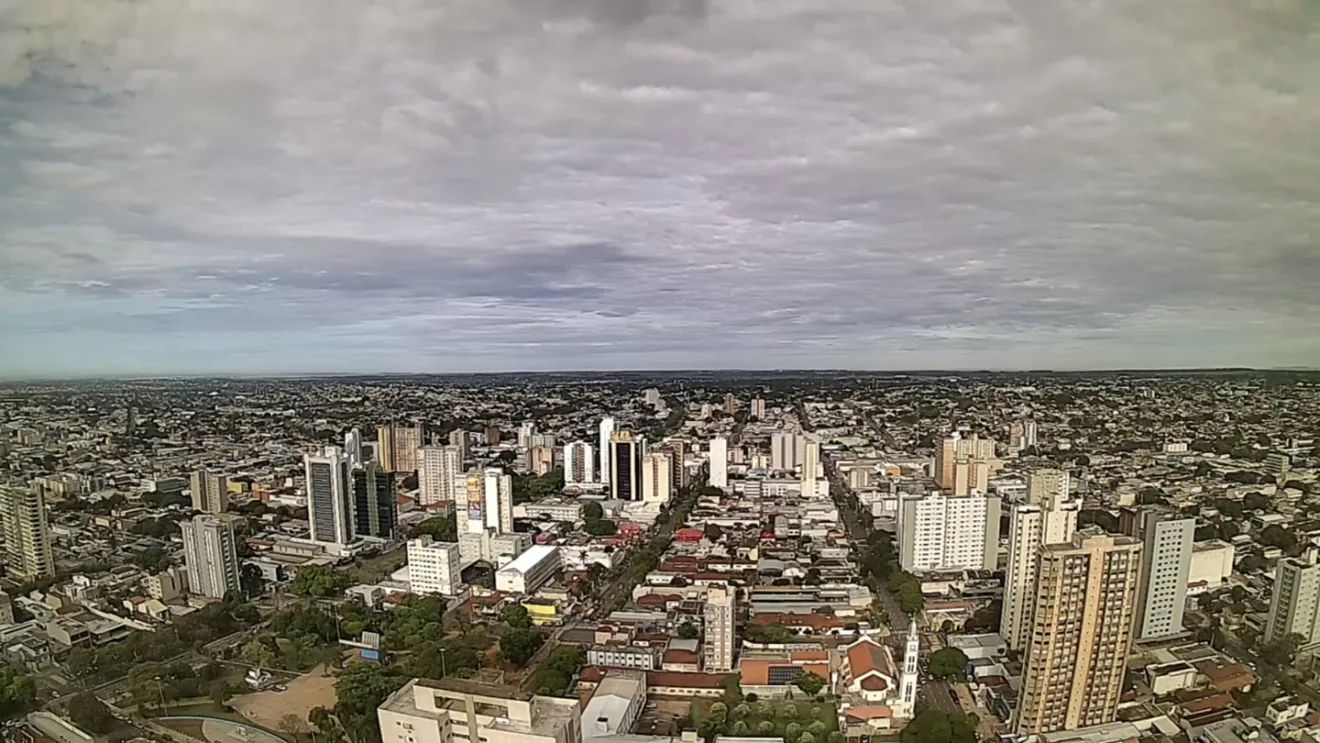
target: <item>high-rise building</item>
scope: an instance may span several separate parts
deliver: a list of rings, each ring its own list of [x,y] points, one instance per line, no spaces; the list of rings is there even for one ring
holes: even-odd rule
[[[1094,534],[1077,534],[1069,544],[1047,545],[1041,548],[1033,619],[1024,665],[1024,675],[1016,726],[1018,734],[1031,735],[1078,729],[1114,721],[1123,684],[1135,616],[1141,563],[1141,543],[1134,538]]]
[[[520,449],[529,449],[532,445],[531,439],[537,432],[536,422],[528,421],[521,424],[517,436],[517,444]]]
[[[540,476],[550,473],[554,468],[554,449],[550,446],[537,445],[528,450],[527,459],[528,469],[533,475]]]
[[[612,417],[606,416],[601,421],[599,425],[600,482],[608,487],[611,483],[612,467],[611,463],[612,451],[612,441],[616,423]]]
[[[689,479],[685,461],[687,450],[687,444],[683,439],[672,438],[664,440],[663,446],[671,453],[671,465],[672,469],[671,482],[675,488],[682,488],[687,487]]]
[[[579,441],[567,444],[564,448],[563,458],[565,481],[565,485],[582,486],[596,482],[594,455],[593,447],[588,443]]]
[[[992,570],[996,568],[999,539],[1001,502],[999,498],[979,494],[952,496],[936,491],[923,496],[899,498],[898,527],[900,563],[907,571]]]
[[[448,438],[449,445],[459,447],[460,459],[465,460],[470,456],[470,449],[469,436],[467,431],[463,429],[455,429],[449,433]]]
[[[944,439],[936,453],[934,472],[936,483],[939,487],[953,491],[953,495],[965,495],[973,491],[985,493],[988,489],[988,478],[1000,465],[995,456],[995,442],[991,439],[982,439],[974,434],[969,438],[963,438],[957,431],[951,437]]]
[[[801,462],[801,457],[805,443],[805,438],[800,434],[789,432],[776,432],[771,435],[771,468],[777,470],[783,470],[787,471],[796,470]]]
[[[1278,481],[1286,480],[1291,467],[1291,458],[1289,454],[1275,451],[1266,455],[1263,464],[1263,468],[1266,474],[1273,476]]]
[[[5,559],[10,577],[22,582],[55,576],[55,568],[50,539],[44,488],[34,485],[25,488],[0,486],[0,531],[3,535]]]
[[[728,443],[725,437],[715,437],[710,440],[708,457],[709,461],[708,476],[709,484],[713,487],[728,489]]]
[[[1014,422],[1010,427],[1010,435],[1009,448],[1016,452],[1020,452],[1037,444],[1037,424],[1035,420],[1027,419]]]
[[[583,737],[581,713],[578,700],[527,694],[517,687],[456,679],[426,680],[414,679],[388,697],[378,708],[377,714],[382,743],[547,743],[581,743]]]
[[[635,501],[641,499],[641,442],[635,438],[631,429],[621,429],[613,432],[609,445],[610,449],[610,465],[611,475],[609,481],[611,497],[617,500]]]
[[[364,465],[363,448],[363,440],[361,430],[355,427],[348,432],[345,436],[345,441],[344,450],[349,460],[350,469],[358,469]]]
[[[382,469],[389,472],[415,472],[418,468],[418,451],[423,447],[423,425],[408,426],[397,424],[389,424],[378,428],[376,454]]]
[[[348,463],[348,457],[337,447],[325,447],[322,454],[305,454],[305,485],[312,539],[319,542],[339,544],[349,544],[353,539],[353,514]]]
[[[1045,507],[1052,503],[1060,503],[1068,500],[1071,486],[1071,481],[1069,472],[1057,469],[1038,469],[1029,473],[1027,481],[1027,504]]]
[[[644,391],[644,400],[645,404],[653,407],[658,405],[661,400],[661,396],[660,391],[656,388],[649,388]]]
[[[393,473],[381,471],[377,462],[372,462],[361,468],[351,470],[354,512],[354,531],[357,536],[369,536],[384,539],[392,539],[397,525],[397,506],[395,500],[395,477]]]
[[[820,443],[813,439],[809,438],[803,443],[800,475],[801,493],[803,499],[810,499],[815,498],[818,492],[818,480],[820,468]]]
[[[642,501],[664,504],[668,502],[672,494],[672,463],[671,454],[666,451],[657,450],[649,453],[643,457],[642,470]]]
[[[766,416],[766,407],[765,400],[758,397],[751,400],[749,415],[759,420],[764,420]]]
[[[458,593],[461,587],[461,562],[460,547],[458,543],[436,542],[430,536],[424,535],[407,543],[407,559],[410,590],[417,594],[438,594],[452,596]]]
[[[1124,510],[1120,519],[1125,535],[1141,539],[1143,546],[1143,558],[1135,624],[1135,639],[1146,641],[1173,636],[1183,632],[1183,618],[1196,524],[1196,518],[1180,518],[1178,513],[1161,509]]]
[[[1301,635],[1305,639],[1303,644],[1308,645],[1320,642],[1320,564],[1316,564],[1314,553],[1310,553],[1306,559],[1284,558],[1276,566],[1272,602],[1265,628],[1264,642],[1279,640],[1291,634]]]
[[[241,591],[240,568],[237,552],[237,539],[234,528],[235,522],[239,517],[226,515],[199,514],[190,521],[180,522],[184,548],[184,556],[189,588],[192,593],[212,598],[222,598],[228,593]]]
[[[459,489],[464,473],[461,447],[453,445],[445,446],[430,446],[421,448],[418,472],[418,504],[424,507],[431,507],[454,503],[460,500]]]
[[[737,406],[737,401],[735,396],[731,393],[727,393],[724,397],[723,410],[727,415],[732,415],[736,412]]]
[[[193,510],[209,513],[224,513],[229,503],[228,490],[228,480],[225,475],[208,472],[205,468],[193,472],[191,476],[190,489]]]
[[[734,650],[738,640],[735,634],[736,602],[736,589],[726,585],[710,586],[707,592],[704,616],[705,638],[703,644],[703,670],[707,673],[722,673],[731,671],[734,666]]]
[[[1076,531],[1081,502],[1061,499],[1057,493],[1040,504],[1023,504],[1012,507],[1010,514],[1008,564],[1006,571],[1000,633],[1010,649],[1022,651],[1029,641],[1036,590],[1036,580],[1041,545],[1068,543]]]
[[[488,424],[485,428],[483,437],[487,446],[496,446],[501,442],[502,436],[502,432],[500,426],[496,424]]]
[[[460,535],[465,533],[480,534],[489,529],[501,534],[513,532],[512,476],[507,474],[500,467],[490,467],[467,473],[465,486],[466,504],[460,503],[457,512],[457,529]]]

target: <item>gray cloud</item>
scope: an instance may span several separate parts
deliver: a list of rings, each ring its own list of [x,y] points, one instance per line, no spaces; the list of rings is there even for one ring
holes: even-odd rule
[[[393,0],[371,4],[234,0],[209,11],[164,0],[10,0],[0,11],[0,332],[69,372],[209,370],[233,348],[277,371],[313,361],[349,370],[379,365],[384,345],[399,369],[673,366],[954,366],[1001,367],[1320,363],[1320,341],[1296,334],[1320,316],[1314,286],[1320,273],[1320,41],[1303,0],[1177,0],[1168,3],[1044,4],[1027,0],[829,0],[550,0]],[[111,353],[67,358],[58,348],[104,344]],[[210,339],[215,359],[174,350]],[[314,350],[332,336],[337,354]]]

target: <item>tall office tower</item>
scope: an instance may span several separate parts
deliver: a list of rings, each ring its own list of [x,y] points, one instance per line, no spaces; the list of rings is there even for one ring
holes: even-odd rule
[[[527,469],[534,475],[539,476],[547,474],[554,469],[554,451],[552,447],[537,445],[528,450],[527,457]]]
[[[1183,632],[1184,609],[1196,524],[1196,518],[1180,518],[1176,511],[1152,508],[1136,510],[1124,508],[1120,515],[1120,525],[1124,534],[1141,540],[1143,545],[1143,562],[1138,597],[1134,637],[1140,642],[1172,636]]]
[[[397,424],[389,424],[378,428],[377,437],[377,458],[383,470],[391,472],[415,472],[418,468],[418,452],[423,445],[423,425],[406,426]]]
[[[732,415],[736,412],[737,406],[737,401],[735,396],[731,393],[726,393],[724,398],[723,409],[726,414]]]
[[[1076,531],[1081,502],[1064,500],[1056,492],[1043,503],[1017,505],[1010,510],[1009,550],[1002,609],[1000,633],[1010,649],[1021,651],[1028,645],[1032,621],[1031,614],[1036,594],[1036,580],[1041,545],[1069,543]]]
[[[807,439],[803,445],[800,476],[801,488],[801,494],[804,499],[811,499],[816,497],[818,490],[818,478],[820,467],[820,443],[813,439]]]
[[[915,716],[915,705],[917,697],[919,672],[920,636],[917,626],[916,618],[912,617],[910,623],[903,660],[903,668],[900,681],[899,698],[896,703],[891,703],[895,717],[902,719],[910,719]]]
[[[1265,643],[1281,639],[1290,634],[1300,635],[1306,640],[1303,644],[1308,645],[1320,642],[1320,564],[1316,564],[1314,552],[1304,558],[1287,558],[1280,560],[1275,569],[1275,579],[1271,607],[1265,627]]]
[[[661,504],[668,503],[672,494],[672,458],[670,452],[657,450],[649,453],[643,457],[642,470],[642,500],[648,503],[652,502]]]
[[[750,416],[758,419],[759,420],[764,420],[766,416],[766,407],[765,400],[761,398],[752,398],[750,406]]]
[[[950,496],[938,491],[926,495],[908,498],[900,497],[898,513],[899,550],[902,567],[909,571],[935,571],[968,569],[993,571],[996,567],[999,539],[1001,503],[1000,498],[976,494],[961,496]]]
[[[611,498],[619,500],[634,501],[641,499],[641,447],[630,429],[621,429],[613,432],[610,443],[610,463],[611,475],[609,481]]]
[[[1071,486],[1071,480],[1068,472],[1056,469],[1038,469],[1028,473],[1027,486],[1027,504],[1046,507],[1050,504],[1068,500]]]
[[[736,589],[726,585],[716,585],[709,588],[707,592],[704,618],[705,638],[703,644],[703,671],[707,673],[730,672],[734,666],[734,648],[738,641],[735,632],[736,602]]]
[[[345,436],[345,441],[344,450],[349,459],[349,463],[350,469],[357,469],[363,466],[364,462],[363,453],[363,443],[361,430],[355,427],[348,432]]]
[[[496,424],[490,424],[485,427],[483,437],[487,446],[496,446],[501,442],[502,436],[501,428]]]
[[[671,482],[675,488],[682,488],[687,487],[689,478],[685,463],[687,450],[687,444],[683,439],[670,439],[664,440],[663,445],[671,454]]]
[[[354,518],[354,532],[360,536],[369,536],[385,539],[392,539],[397,525],[397,511],[394,474],[381,470],[377,462],[372,462],[363,467],[351,471],[353,490]]]
[[[228,481],[226,476],[209,472],[203,468],[192,473],[191,477],[190,488],[193,510],[209,513],[223,513],[229,504],[228,491]]]
[[[461,558],[459,543],[435,542],[430,536],[424,535],[407,543],[407,560],[410,588],[411,592],[417,594],[440,594],[451,596],[459,592],[462,584],[461,577]]]
[[[937,485],[942,488],[952,490],[954,495],[965,495],[971,491],[987,492],[989,476],[1000,466],[995,456],[995,442],[991,439],[981,439],[974,434],[969,438],[963,438],[956,431],[951,437],[944,439],[936,453],[934,472]]]
[[[460,500],[458,488],[464,474],[461,448],[453,445],[425,447],[421,450],[418,473],[418,504],[424,507],[452,504]]]
[[[728,446],[727,439],[723,437],[714,437],[709,443],[708,457],[709,461],[708,476],[709,484],[713,487],[728,489]]]
[[[483,507],[484,527],[502,534],[513,532],[512,476],[507,474],[500,467],[488,467],[483,472]]]
[[[459,448],[461,460],[466,460],[470,454],[469,433],[463,429],[455,429],[448,434],[448,442],[450,446],[455,446]]]
[[[305,454],[305,479],[311,537],[314,541],[339,544],[347,544],[353,540],[353,527],[351,489],[347,456],[337,447],[325,447],[322,454]]]
[[[800,453],[803,448],[804,438],[799,434],[788,432],[776,432],[771,435],[771,468],[777,470],[796,470],[800,462]]]
[[[1097,534],[1077,534],[1069,544],[1041,546],[1038,582],[1016,725],[1018,734],[1031,735],[1089,727],[1114,721],[1122,689],[1136,611],[1142,547],[1136,539]]]
[[[537,432],[537,427],[535,422],[528,421],[521,424],[517,436],[517,444],[519,448],[526,449],[532,447],[531,439]]]
[[[3,545],[9,575],[21,582],[30,581],[55,575],[54,559],[51,547],[44,489],[35,485],[26,488],[0,486],[0,532],[4,536]]]
[[[649,388],[644,391],[644,403],[653,407],[659,404],[661,400],[661,395],[659,390],[655,388]]]
[[[594,483],[596,479],[594,468],[594,451],[590,444],[580,441],[576,441],[565,445],[563,453],[563,465],[566,485],[580,486]]]
[[[615,422],[612,417],[606,416],[601,421],[599,425],[599,451],[600,483],[610,487],[612,470],[611,466],[612,440],[615,429]]]
[[[237,517],[223,515],[199,514],[190,521],[180,522],[184,547],[185,567],[191,592],[211,598],[223,598],[227,593],[241,591],[240,572],[234,523]]]

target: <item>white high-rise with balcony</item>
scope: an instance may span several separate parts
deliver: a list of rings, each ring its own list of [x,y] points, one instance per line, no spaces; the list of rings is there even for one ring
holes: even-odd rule
[[[418,499],[419,505],[426,507],[444,503],[453,504],[461,500],[459,493],[464,477],[462,447],[453,445],[445,446],[428,446],[421,449],[419,455],[418,483],[419,487]]]
[[[813,439],[808,439],[803,445],[800,477],[802,498],[807,499],[812,499],[816,497],[818,490],[817,480],[820,467],[820,443]]]
[[[407,543],[407,559],[410,588],[413,593],[422,594],[440,594],[448,596],[456,595],[461,587],[461,556],[459,543],[435,542],[431,537],[424,535]]]
[[[957,570],[992,570],[996,567],[998,548],[1001,502],[999,498],[982,495],[952,496],[937,491],[923,496],[900,499],[898,521],[900,562],[903,568],[911,572]]]
[[[666,451],[653,451],[643,456],[642,469],[643,486],[642,491],[642,498],[644,502],[663,504],[669,502],[672,492],[672,455]]]
[[[612,457],[611,444],[615,428],[615,422],[612,417],[606,416],[601,421],[599,425],[599,452],[600,482],[608,487],[611,483],[611,467]]]
[[[237,517],[226,515],[199,514],[190,521],[180,522],[184,548],[184,557],[190,592],[212,598],[223,598],[227,593],[241,591],[240,572],[234,524]]]
[[[1081,501],[1069,501],[1059,495],[1059,488],[1055,487],[1045,491],[1045,499],[1015,506],[1010,512],[1009,549],[1000,632],[1009,647],[1014,650],[1023,650],[1030,641],[1032,620],[1031,613],[1035,601],[1037,586],[1036,581],[1041,546],[1045,545],[1069,543],[1076,530]]]
[[[565,484],[580,486],[596,483],[595,462],[593,447],[588,443],[580,441],[565,444],[563,458]]]
[[[711,486],[723,489],[728,488],[728,478],[727,474],[728,462],[728,443],[725,437],[714,437],[709,444],[709,482]]]

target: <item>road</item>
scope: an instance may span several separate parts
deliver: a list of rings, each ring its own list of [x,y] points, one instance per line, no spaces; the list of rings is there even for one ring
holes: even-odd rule
[[[919,687],[918,697],[930,707],[949,714],[963,714],[963,711],[957,700],[952,688],[947,682],[927,678]]]

